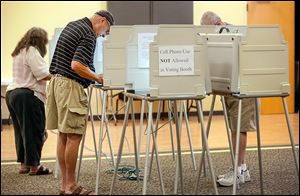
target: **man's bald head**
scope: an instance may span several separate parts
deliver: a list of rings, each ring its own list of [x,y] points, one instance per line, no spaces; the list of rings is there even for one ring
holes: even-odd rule
[[[209,11],[205,12],[202,16],[200,25],[201,24],[202,25],[220,25],[224,24],[219,16],[215,13],[211,11]]]

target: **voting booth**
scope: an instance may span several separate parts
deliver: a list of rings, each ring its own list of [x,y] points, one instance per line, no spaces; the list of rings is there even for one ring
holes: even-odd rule
[[[255,118],[257,130],[258,159],[260,174],[260,185],[262,195],[263,193],[263,185],[262,166],[260,136],[260,126],[259,99],[262,97],[281,97],[283,105],[293,152],[297,173],[299,173],[299,165],[295,148],[293,133],[289,120],[286,99],[290,92],[288,56],[288,46],[278,25],[233,26],[229,25],[226,26],[215,26],[199,28],[199,35],[207,36],[208,64],[210,74],[210,78],[212,86],[213,101],[216,95],[229,95],[235,97],[238,101],[237,131],[236,144],[239,144],[242,110],[242,99],[251,97],[255,99]],[[231,149],[232,162],[234,166],[233,173],[237,173],[239,155],[239,145],[235,146],[235,158]],[[238,185],[237,178],[233,178],[233,193],[235,196]],[[213,110],[214,100],[209,114],[208,127],[209,127]],[[228,133],[228,120],[225,116],[226,127]],[[201,168],[199,171],[198,178],[201,176]],[[223,104],[224,102],[224,96],[221,96]],[[196,184],[197,188],[199,180],[197,180]],[[210,132],[208,128],[207,134]],[[204,156],[202,153],[202,161]],[[223,111],[226,115],[226,110]]]
[[[206,83],[206,78],[208,77],[207,66],[207,55],[206,36],[197,36],[197,28],[193,25],[180,25],[157,25],[157,35],[149,30],[137,36],[139,33],[133,33],[133,44],[128,44],[128,52],[131,63],[128,64],[128,75],[132,74],[128,81],[134,78],[137,78],[136,82],[141,83],[147,81],[147,72],[141,73],[137,73],[132,66],[139,65],[135,69],[146,67],[149,54],[149,59],[150,69],[148,73],[149,81],[149,88],[144,84],[139,87],[133,80],[131,87],[136,91],[126,91],[125,95],[128,99],[126,105],[124,120],[118,155],[110,194],[112,194],[115,186],[117,173],[122,154],[122,150],[130,111],[133,118],[133,133],[135,133],[134,108],[133,100],[140,100],[147,103],[148,113],[147,117],[148,125],[153,124],[153,102],[159,101],[159,107],[156,119],[160,119],[161,101],[169,101],[169,108],[174,111],[174,120],[176,128],[178,171],[180,175],[180,185],[183,192],[183,171],[181,156],[180,136],[182,121],[182,115],[185,107],[183,102],[189,99],[197,101],[197,113],[200,120],[203,141],[208,157],[210,157],[209,149],[206,138],[203,117],[203,113],[200,101],[205,98],[206,94],[211,92],[211,86]],[[159,120],[157,120],[155,126],[147,126],[147,130],[145,164],[143,180],[143,194],[146,194],[148,175],[148,169],[151,170],[152,161],[148,162],[150,151],[150,135],[152,134],[153,143],[152,152],[156,154],[157,167],[160,183],[161,193],[164,194],[164,187],[160,167],[159,158],[156,141],[156,137],[153,133],[157,134]],[[208,158],[209,166],[213,178],[214,178],[214,173],[212,165],[211,158]],[[139,150],[135,150],[136,167],[138,172],[138,151]],[[178,117],[177,106],[177,101],[180,101],[180,117]],[[213,180],[215,192],[217,194],[216,184],[216,180]],[[148,53],[147,49],[147,45],[151,45]],[[136,141],[133,142],[136,149]],[[135,32],[142,32],[136,29]],[[104,55],[104,62],[107,56]],[[171,119],[171,111],[169,116]],[[154,38],[153,42],[150,41]]]
[[[287,43],[284,39],[279,26],[267,25],[262,25],[258,26],[220,26],[216,27],[215,33],[207,33],[208,61],[208,65],[210,69],[210,77],[213,91],[218,93],[246,95],[250,96],[261,95],[268,95],[289,94],[290,90],[289,80],[288,59],[288,48]]]
[[[211,91],[210,83],[205,81],[206,77],[208,77],[207,63],[207,53],[205,36],[197,35],[197,28],[193,25],[159,25],[157,35],[154,41],[150,45],[150,96],[190,96],[205,95]]]
[[[118,26],[116,25],[111,27],[110,31],[110,35],[108,36],[107,40],[103,42],[103,76],[104,74],[103,86],[124,86],[126,79],[126,58],[127,60],[126,53],[126,49],[127,43],[132,33],[132,26]]]
[[[133,33],[128,43],[127,50],[128,57],[127,62],[127,76],[126,85],[131,89],[144,91],[149,89],[149,67],[150,69],[149,60],[150,43],[154,41],[154,37],[156,36],[158,26],[154,25],[133,25]]]
[[[103,44],[104,66],[103,75],[104,73],[104,86],[124,86],[129,89],[149,89],[149,43],[152,42],[157,31],[157,26],[153,25],[143,25],[121,26],[111,26],[110,34],[107,39]]]

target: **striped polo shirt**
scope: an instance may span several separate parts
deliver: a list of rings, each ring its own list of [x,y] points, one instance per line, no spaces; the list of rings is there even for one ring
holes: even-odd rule
[[[85,88],[89,86],[93,81],[82,77],[77,74],[71,67],[71,61],[77,61],[88,67],[93,71],[95,71],[93,60],[96,43],[96,35],[93,30],[92,25],[89,19],[86,17],[75,21],[73,21],[67,24],[67,25],[63,30],[58,40],[49,70],[51,74],[59,74],[71,79],[75,80],[79,83]]]

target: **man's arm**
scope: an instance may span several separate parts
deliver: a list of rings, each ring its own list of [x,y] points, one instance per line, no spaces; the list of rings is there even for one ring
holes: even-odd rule
[[[84,78],[91,80],[97,81],[98,83],[102,83],[103,81],[103,79],[102,74],[97,74],[90,70],[88,67],[77,61],[72,61],[71,64],[71,68],[79,75]]]

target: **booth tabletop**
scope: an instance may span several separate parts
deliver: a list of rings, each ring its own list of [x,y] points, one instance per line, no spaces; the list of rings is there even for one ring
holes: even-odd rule
[[[201,100],[205,98],[205,96],[199,96],[191,95],[181,96],[183,95],[177,96],[167,96],[155,97],[151,97],[149,92],[143,91],[138,91],[134,92],[125,92],[125,94],[127,97],[131,97],[136,99],[147,100],[145,101],[150,101],[167,100],[186,100],[190,99],[197,100]]]

